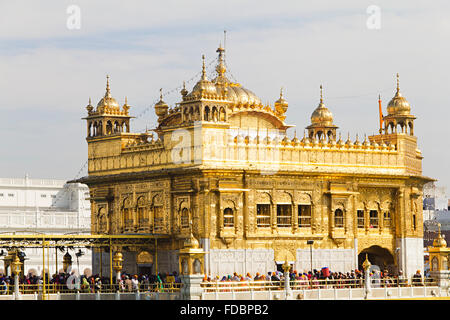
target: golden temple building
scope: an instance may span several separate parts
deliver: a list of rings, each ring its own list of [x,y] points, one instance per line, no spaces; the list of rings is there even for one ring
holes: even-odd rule
[[[157,247],[115,248],[124,254],[124,272],[180,272],[179,254],[192,231],[201,248],[206,252],[201,270],[212,276],[239,273],[265,274],[278,268],[287,260],[299,271],[328,267],[332,270],[345,272],[360,268],[367,254],[371,262],[394,273],[399,270],[410,276],[423,267],[422,187],[432,179],[422,176],[422,155],[414,135],[414,119],[410,105],[400,92],[398,77],[395,95],[389,103],[380,134],[353,140],[337,134],[332,112],[326,106],[321,87],[319,104],[312,113],[311,122],[302,137],[288,138],[286,131],[295,126],[285,123],[288,104],[282,93],[272,106],[264,104],[255,93],[228,79],[224,57],[224,49],[219,46],[215,79],[207,79],[204,57],[201,77],[190,92],[184,87],[181,91],[181,101],[171,108],[161,99],[154,107],[159,122],[153,133],[131,133],[128,102],[122,106],[112,97],[108,78],[105,95],[94,109],[90,102],[87,109],[88,176],[76,181],[89,185],[92,214],[92,234],[155,234],[168,236],[158,239]],[[93,272],[97,272],[102,264],[97,252],[93,258]],[[105,252],[102,258],[105,267],[109,258]]]

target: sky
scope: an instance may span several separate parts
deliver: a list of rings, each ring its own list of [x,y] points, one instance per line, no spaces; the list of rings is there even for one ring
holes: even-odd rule
[[[302,133],[319,101],[319,85],[323,85],[325,105],[333,112],[335,123],[344,137],[349,133],[353,139],[378,132],[378,95],[381,95],[384,114],[388,102],[395,95],[396,73],[400,74],[400,90],[411,105],[411,113],[417,117],[414,130],[423,156],[423,175],[437,179],[437,185],[450,188],[449,110],[450,62],[449,56],[450,40],[450,1],[440,1],[277,1],[211,1],[160,1],[72,0],[12,1],[0,0],[0,96],[2,151],[0,155],[0,176],[65,179],[69,180],[86,175],[87,146],[85,116],[89,97],[94,107],[105,93],[106,75],[110,76],[111,93],[122,105],[126,96],[132,113],[131,132],[138,132],[155,127],[156,117],[152,105],[159,99],[159,89],[163,87],[164,99],[171,106],[181,100],[180,88],[184,80],[189,91],[200,77],[202,53],[206,56],[209,73],[213,72],[216,49],[223,42],[226,29],[226,57],[229,75],[271,105],[278,99],[281,86],[289,105],[286,122],[296,126],[297,132]],[[288,135],[292,136],[295,129],[289,129]]]

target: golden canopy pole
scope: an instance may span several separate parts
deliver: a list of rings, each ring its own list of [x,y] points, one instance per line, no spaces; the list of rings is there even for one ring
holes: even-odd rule
[[[100,247],[101,248],[100,253],[100,278],[102,278],[102,255],[103,249]]]
[[[110,283],[112,286],[113,282],[112,269],[112,252],[111,237],[110,239],[110,243],[109,250],[110,248],[109,252],[110,260]],[[117,278],[116,280],[118,280]]]
[[[44,300],[46,299],[46,295],[45,276],[45,241],[44,237],[42,242],[43,254],[43,276],[42,299]]]
[[[155,274],[157,277],[158,273],[158,262],[157,247],[157,238],[155,238]]]
[[[58,249],[55,245],[55,274],[58,274]]]

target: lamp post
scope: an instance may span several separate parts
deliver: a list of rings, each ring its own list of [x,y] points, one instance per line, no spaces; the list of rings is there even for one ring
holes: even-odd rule
[[[365,299],[368,299],[369,295],[371,292],[371,283],[370,270],[371,264],[369,260],[368,261],[368,256],[366,252],[366,258],[362,265],[365,272]]]
[[[310,245],[310,267],[311,273],[313,272],[312,261],[312,245],[314,244],[314,240],[307,240],[307,245]]]
[[[19,258],[17,254],[11,266],[12,268],[12,272],[13,272],[15,276],[14,285],[14,289],[15,299],[18,300],[20,299],[19,284],[19,275],[21,271],[21,267],[22,263],[21,263]]]
[[[120,278],[120,273],[122,269],[123,265],[123,256],[120,252],[116,252],[113,259],[113,267],[116,272],[116,281],[119,282]]]
[[[81,251],[81,249],[79,249],[79,251],[76,253],[75,253],[77,260],[77,265],[79,276],[81,276],[81,273],[79,265],[79,258],[85,254]]]
[[[63,257],[63,267],[64,273],[66,273],[70,272],[69,267],[71,267],[72,263],[72,259],[71,255],[67,251],[65,255]]]

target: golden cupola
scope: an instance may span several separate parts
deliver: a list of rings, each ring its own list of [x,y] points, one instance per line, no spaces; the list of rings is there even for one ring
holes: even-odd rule
[[[411,110],[411,108],[409,102],[404,98],[400,92],[399,87],[399,75],[397,72],[397,88],[395,96],[390,100],[387,107],[387,111],[389,115],[409,115]]]
[[[216,95],[217,93],[215,85],[210,81],[207,79],[206,72],[205,61],[205,57],[206,56],[202,55],[202,74],[201,79],[197,82],[192,91],[190,95],[198,98],[205,97],[212,97]]]
[[[158,121],[159,121],[167,115],[168,113],[169,106],[162,100],[162,87],[160,90],[160,100],[155,104],[154,109],[155,107],[155,112],[158,117]]]
[[[323,100],[323,89],[321,84],[320,89],[320,101],[318,107],[314,111],[311,116],[311,124],[306,129],[308,130],[310,138],[316,138],[320,140],[325,137],[336,139],[336,130],[338,127],[333,124],[333,115],[329,109],[325,107]]]
[[[436,239],[434,239],[433,243],[433,247],[440,248],[446,248],[447,246],[446,240],[444,238],[441,233],[440,227],[442,226],[439,223],[438,225],[438,235]]]
[[[101,112],[115,111],[119,111],[120,109],[119,103],[111,96],[109,81],[109,75],[107,75],[106,93],[105,94],[103,98],[98,102],[97,107],[97,112]]]
[[[288,103],[283,97],[283,89],[281,89],[280,92],[280,97],[277,101],[276,100],[274,105],[277,113],[282,114],[286,113],[286,112],[288,108]]]
[[[324,102],[323,104],[322,84],[320,87],[320,101],[318,106],[314,111],[311,116],[311,122],[313,125],[328,126],[332,126],[333,124],[333,115],[329,109],[325,107]]]

